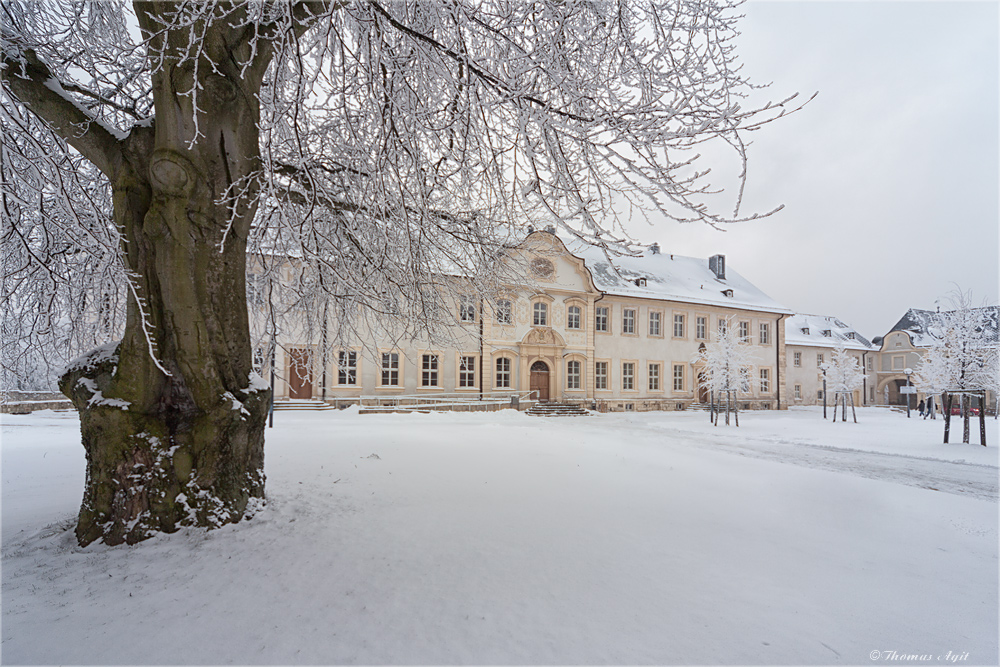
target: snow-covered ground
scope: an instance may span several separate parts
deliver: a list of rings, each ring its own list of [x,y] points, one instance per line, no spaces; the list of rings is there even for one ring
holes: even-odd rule
[[[989,420],[990,447],[940,443],[942,424],[875,409],[859,410],[859,424],[824,423],[818,409],[741,413],[741,427],[712,427],[704,413],[654,413],[543,420],[508,411],[498,413],[361,416],[354,412],[278,413],[266,447],[269,507],[251,521],[210,532],[189,530],[134,546],[77,548],[71,528],[82,492],[84,461],[75,416],[51,412],[2,417],[2,659],[3,663],[138,664],[432,664],[455,663],[526,664],[997,664],[998,586],[997,421]]]

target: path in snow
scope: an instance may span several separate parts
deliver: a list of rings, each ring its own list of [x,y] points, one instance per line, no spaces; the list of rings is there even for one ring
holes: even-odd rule
[[[802,443],[791,440],[778,440],[748,436],[742,433],[722,432],[715,434],[669,428],[671,432],[684,436],[677,441],[697,446],[739,455],[843,473],[996,502],[1000,496],[997,466],[951,461],[898,454],[865,451]]]

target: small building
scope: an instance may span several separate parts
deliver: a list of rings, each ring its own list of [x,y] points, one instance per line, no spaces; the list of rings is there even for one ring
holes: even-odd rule
[[[833,352],[840,344],[854,357],[865,373],[865,384],[854,392],[854,403],[859,406],[873,403],[874,362],[873,345],[852,327],[835,317],[809,314],[795,314],[786,321],[785,332],[787,384],[790,392],[789,405],[818,405],[824,403],[824,373],[821,365],[830,361]]]
[[[911,369],[909,384],[913,382],[913,374],[918,373],[923,355],[935,342],[934,332],[938,329],[937,322],[940,317],[938,311],[909,309],[884,337],[876,337],[873,342],[877,349],[877,356],[875,384],[876,404],[881,405],[893,405],[906,406],[908,397],[904,389],[908,384],[906,370]],[[987,338],[995,344],[998,339],[997,329],[1000,310],[997,306],[988,306],[981,309],[982,320],[987,330]],[[917,391],[911,400],[911,407],[916,407],[919,401],[927,397],[922,392]],[[992,403],[997,399],[991,391],[987,403]]]

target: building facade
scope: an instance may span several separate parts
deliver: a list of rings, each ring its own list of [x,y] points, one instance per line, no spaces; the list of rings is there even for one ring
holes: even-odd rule
[[[875,338],[873,342],[877,349],[875,384],[876,404],[885,405],[905,406],[910,395],[910,406],[915,408],[921,400],[927,399],[924,392],[917,390],[912,394],[907,394],[905,388],[913,385],[913,376],[919,371],[922,357],[935,341],[932,331],[939,317],[936,311],[909,309],[884,337]],[[978,309],[985,330],[987,345],[997,346],[1000,309],[996,305]],[[996,393],[989,391],[986,404],[994,405],[997,399]]]
[[[526,272],[521,285],[487,302],[457,293],[454,297],[454,321],[443,343],[423,339],[391,342],[389,337],[365,337],[324,347],[288,332],[280,334],[275,359],[275,398],[318,398],[341,404],[366,397],[414,395],[519,396],[538,400],[577,403],[600,410],[676,410],[710,400],[695,356],[721,326],[739,326],[740,336],[754,347],[754,365],[745,369],[739,400],[746,408],[781,409],[789,405],[785,383],[785,318],[793,314],[725,265],[724,255],[705,260],[664,254],[654,245],[641,256],[608,257],[593,247],[568,246],[551,232],[531,232],[510,256]]]
[[[829,362],[835,349],[841,344],[856,361],[865,374],[865,384],[854,392],[853,400],[856,406],[875,404],[875,350],[872,344],[853,328],[835,317],[805,314],[796,314],[787,320],[785,331],[787,384],[789,388],[789,405],[822,405],[825,398],[832,401],[832,396],[825,397],[823,364]]]

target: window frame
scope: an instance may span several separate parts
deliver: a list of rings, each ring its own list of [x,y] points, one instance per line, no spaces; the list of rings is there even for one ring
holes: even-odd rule
[[[662,362],[652,361],[647,363],[647,390],[651,392],[663,392],[662,371],[663,366]]]
[[[506,299],[496,299],[494,312],[496,323],[503,326],[508,326],[513,325],[514,321],[513,314],[513,300],[504,298]]]
[[[337,371],[337,387],[354,387],[358,386],[359,364],[359,356],[357,350],[338,350],[336,355]],[[343,363],[346,355],[347,364]]]
[[[477,322],[477,315],[478,307],[476,298],[472,295],[459,295],[459,321],[464,324],[473,324]]]
[[[595,333],[610,334],[611,332],[611,308],[608,306],[595,306]],[[598,327],[603,324],[603,328]]]
[[[660,310],[651,308],[648,310],[647,327],[648,336],[662,338],[663,336],[663,312]]]
[[[460,352],[456,353],[456,382],[455,386],[457,391],[474,390],[478,390],[479,386],[478,363],[478,355]],[[471,368],[467,367],[471,360]]]
[[[672,364],[672,391],[677,392],[686,392],[686,364],[676,363],[676,362]]]
[[[514,376],[513,372],[514,366],[514,359],[508,355],[499,355],[494,358],[493,368],[494,372],[493,379],[493,385],[495,389],[512,389]],[[507,369],[500,370],[501,362],[506,362]],[[500,378],[505,378],[505,384],[501,384],[499,381]]]
[[[595,391],[611,391],[610,386],[611,386],[610,379],[611,375],[610,370],[611,367],[610,360],[595,360],[594,375],[595,387]],[[599,386],[600,380],[603,380],[603,386]]]
[[[622,360],[621,365],[621,381],[622,391],[639,391],[636,387],[635,381],[637,362],[636,360]]]
[[[673,313],[672,332],[672,337],[676,339],[687,339],[686,317],[686,313],[677,313]]]
[[[583,380],[583,364],[582,360],[573,358],[566,361],[566,376],[565,385],[567,391],[581,391],[584,389]],[[573,368],[575,364],[575,373]]]
[[[424,389],[438,389],[442,388],[441,381],[442,366],[441,362],[442,358],[441,354],[437,352],[422,352],[420,356],[420,364],[419,368],[420,376],[420,381],[419,388]],[[433,374],[434,383],[428,383],[427,381],[430,374]],[[428,368],[428,360],[433,359],[434,364],[432,368]]]
[[[573,303],[568,305],[567,306],[566,330],[582,330],[583,313],[583,309],[578,303]]]
[[[379,388],[397,388],[401,387],[403,358],[402,354],[396,350],[380,351],[380,361]],[[392,356],[396,357],[395,361],[396,365],[394,369],[391,365],[392,361]],[[395,382],[391,382],[393,373],[395,373]],[[387,356],[390,366],[386,366]],[[390,382],[386,382],[387,372]]]
[[[532,302],[532,326],[537,327],[548,327],[549,315],[548,303],[540,300],[536,300]],[[538,317],[540,313],[542,317]]]
[[[759,343],[762,345],[771,345],[770,328],[770,322],[759,322]]]
[[[709,315],[696,315],[696,321],[695,340],[708,340],[708,327]]]
[[[635,325],[637,317],[637,308],[633,307],[628,307],[622,306],[622,335],[633,336],[638,335],[635,329]]]

